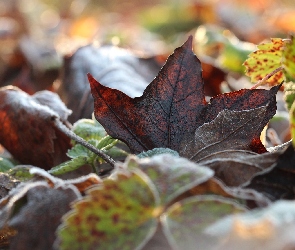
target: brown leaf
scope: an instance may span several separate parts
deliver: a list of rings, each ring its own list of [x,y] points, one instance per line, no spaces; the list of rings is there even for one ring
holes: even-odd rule
[[[259,136],[265,124],[264,120],[267,115],[268,105],[260,107],[255,109],[239,111],[224,110],[220,112],[214,120],[199,127],[195,130],[194,138],[187,138],[182,144],[180,154],[181,155],[194,161],[201,162],[207,157],[218,152],[229,150],[233,148],[236,150],[251,150],[253,145],[253,141]],[[230,158],[229,154],[228,158]]]
[[[66,107],[61,105],[61,102],[57,95],[49,92],[37,95],[32,97],[17,88],[7,87],[0,89],[0,143],[19,161],[23,164],[29,164],[48,169],[66,160],[66,152],[70,147],[70,139],[54,127],[52,120],[54,118],[59,118],[60,113],[65,120],[69,112]],[[46,106],[43,104],[47,98]],[[48,104],[50,98],[52,101]]]
[[[295,198],[295,154],[294,149],[292,143],[285,151],[284,153],[280,155],[276,163],[271,166],[265,170],[253,176],[251,180],[243,185],[243,187],[253,189],[263,194],[271,200],[274,201],[280,199],[290,199],[294,200]]]
[[[200,162],[201,164],[211,168],[215,173],[215,177],[222,181],[226,186],[239,186],[246,182],[250,180],[254,174],[258,173],[268,168],[275,163],[280,154],[279,152],[260,154],[251,154],[247,151],[237,151],[239,150],[232,151],[228,150],[226,151],[222,151],[211,156]]]
[[[8,221],[8,226],[18,231],[17,232],[16,236],[11,239],[10,244],[10,249],[51,249],[55,239],[55,232],[60,222],[61,217],[68,211],[70,210],[70,202],[71,202],[78,198],[72,188],[66,187],[61,187],[54,189],[50,188],[44,183],[28,189],[23,199],[24,204],[18,212]]]
[[[206,103],[204,93],[201,63],[191,50],[192,46],[192,37],[190,37],[186,43],[175,51],[168,59],[166,63],[157,76],[145,90],[141,97],[131,98],[122,92],[103,86],[90,75],[88,75],[92,93],[95,103],[95,117],[105,128],[108,133],[113,137],[123,140],[130,148],[132,152],[137,153],[159,147],[164,147],[179,151],[181,150],[180,143],[188,138],[192,137],[198,127],[215,119],[220,112],[225,109],[236,111],[247,110],[267,106],[263,117],[256,131],[252,135],[251,144],[250,148],[255,152],[261,153],[266,151],[259,138],[261,130],[275,113],[276,109],[276,105],[275,96],[280,86],[273,87],[270,91],[266,90],[243,90],[216,96],[211,99],[209,104]]]
[[[81,118],[90,118],[93,112],[93,99],[91,98],[90,89],[86,74],[90,73],[106,86],[118,89],[131,97],[140,96],[151,80],[155,77],[161,66],[154,58],[141,58],[137,56],[129,51],[113,46],[103,46],[98,48],[94,46],[90,45],[78,49],[72,56],[64,58],[64,65],[61,78],[61,83],[57,91],[61,98],[70,109],[73,110],[73,114],[69,118],[69,122],[74,122]]]
[[[36,177],[30,182],[25,182],[20,184],[9,193],[0,203],[0,228],[4,229],[8,228],[10,233],[17,232],[12,239],[10,235],[3,244],[9,240],[10,249],[53,249],[53,243],[55,240],[55,232],[60,223],[60,219],[66,212],[70,210],[70,203],[75,200],[82,197],[80,192],[84,192],[86,188],[98,183],[101,179],[93,174],[78,179],[68,180],[65,181],[52,176],[46,171],[42,169],[34,167],[29,172]],[[7,230],[0,231],[0,238],[6,234]]]

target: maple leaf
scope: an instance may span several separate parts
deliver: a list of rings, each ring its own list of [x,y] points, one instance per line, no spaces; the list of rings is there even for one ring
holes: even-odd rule
[[[194,132],[198,127],[215,119],[219,112],[225,109],[237,111],[253,109],[259,107],[268,106],[259,127],[263,128],[275,113],[276,109],[276,105],[275,96],[280,86],[276,86],[269,90],[249,90],[245,89],[230,93],[223,94],[212,98],[209,104],[205,101],[204,86],[202,75],[201,63],[192,51],[192,36],[181,47],[176,49],[172,55],[168,58],[166,63],[157,76],[148,86],[141,97],[132,98],[128,96],[120,91],[103,86],[98,82],[88,73],[92,94],[94,98],[95,117],[105,128],[108,134],[125,142],[130,148],[132,152],[137,153],[159,147],[169,148],[179,152],[182,143],[185,138],[193,137]],[[252,138],[252,150],[259,152],[267,152],[259,139],[260,131]]]
[[[201,161],[205,157],[213,153],[233,148],[243,150],[250,150],[249,145],[251,145],[252,138],[255,138],[263,128],[264,124],[263,120],[268,106],[264,106],[256,109],[238,111],[224,110],[220,112],[214,120],[199,127],[196,130],[193,138],[188,138],[185,143],[181,148],[180,154],[195,161]]]

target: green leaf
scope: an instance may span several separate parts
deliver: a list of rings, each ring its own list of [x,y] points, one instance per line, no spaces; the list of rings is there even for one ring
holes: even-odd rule
[[[108,135],[104,137],[98,142],[97,148],[102,149],[100,150],[105,150],[105,151],[110,149],[114,146],[115,146],[118,141],[118,139],[115,139]]]
[[[78,156],[69,161],[67,161],[54,167],[48,171],[50,174],[54,175],[58,175],[73,171],[84,165],[88,163],[89,159],[88,157],[82,156]]]
[[[14,165],[10,160],[6,158],[0,157],[0,172],[6,172],[12,168],[14,167]]]
[[[295,100],[295,83],[292,81],[284,83],[284,97],[288,110],[290,110],[292,105]]]
[[[291,35],[290,40],[286,40],[285,45],[283,52],[282,64],[284,69],[284,73],[286,78],[286,81],[295,81],[295,59],[294,61],[295,55],[295,40],[293,36],[292,37]]]
[[[80,144],[76,144],[76,145],[72,147],[72,148],[68,150],[67,155],[68,156],[71,158],[75,158],[83,156],[86,157],[90,156],[89,155],[89,150],[85,147]]]
[[[125,151],[115,146],[113,147],[107,151],[107,153],[110,157],[114,158],[119,157],[123,157],[128,155],[129,154]]]
[[[135,156],[131,156],[127,158],[125,162],[124,167],[131,169],[137,168],[144,172],[152,181],[157,189],[160,196],[160,201],[162,205],[166,205],[172,201],[176,197],[195,186],[206,181],[214,175],[214,172],[210,169],[206,167],[201,166],[188,160],[184,158],[174,156],[170,154],[163,154],[149,158],[139,159]]]
[[[109,178],[104,180],[102,185],[98,185],[88,190],[86,196],[73,204],[73,209],[63,217],[63,222],[57,232],[59,240],[59,249],[64,250],[69,249],[73,250],[78,249],[127,249],[140,249],[155,232],[157,225],[157,219],[158,196],[154,186],[144,174],[138,170],[132,170],[132,172],[126,170],[117,172]]]
[[[97,122],[93,121],[95,120],[87,119],[81,119],[74,123],[72,130],[73,132],[87,141],[91,139],[94,139],[99,140],[104,137],[106,136],[106,132],[102,126]]]
[[[257,46],[259,49],[254,52],[250,53],[249,57],[243,64],[246,68],[246,75],[250,77],[252,82],[256,82],[260,80],[273,71],[281,66],[282,57],[283,55],[283,51],[285,43],[283,39],[279,38],[272,38],[270,42],[261,44]],[[265,81],[271,85],[276,85],[280,83],[284,80],[284,75],[282,71],[280,71]]]
[[[154,148],[154,149],[146,151],[143,152],[137,155],[138,158],[142,158],[151,157],[155,155],[163,154],[167,153],[175,156],[179,156],[178,152],[168,148]]]
[[[29,180],[33,178],[33,176],[34,175],[30,174],[30,169],[35,166],[27,165],[18,165],[8,171],[7,174],[12,177],[16,179],[21,181],[25,181]]]
[[[195,196],[183,200],[174,204],[161,216],[161,220],[165,234],[171,246],[175,249],[214,249],[218,242],[218,238],[213,237],[206,233],[206,228],[219,219],[231,214],[245,211],[245,209],[228,199],[220,198],[217,196]]]

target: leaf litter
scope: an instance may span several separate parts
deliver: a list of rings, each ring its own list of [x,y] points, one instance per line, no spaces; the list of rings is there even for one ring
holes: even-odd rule
[[[257,89],[246,89],[214,96],[207,104],[205,97],[201,63],[192,51],[192,36],[187,41],[170,56],[158,75],[146,89],[141,97],[132,98],[120,91],[104,86],[88,75],[94,102],[95,117],[102,124],[109,135],[126,143],[133,153],[141,153],[142,159],[132,156],[128,157],[124,163],[118,163],[109,177],[101,179],[95,174],[86,175],[80,178],[64,180],[54,177],[44,170],[33,167],[20,168],[31,175],[27,181],[17,180],[16,185],[0,202],[0,220],[2,228],[1,235],[6,235],[1,243],[13,249],[52,249],[94,248],[107,249],[142,249],[161,227],[170,245],[175,249],[181,249],[199,244],[216,249],[223,249],[224,239],[211,230],[218,221],[235,212],[243,213],[253,208],[267,206],[271,209],[276,206],[275,199],[292,199],[292,174],[286,187],[279,189],[280,185],[285,186],[279,177],[292,171],[294,149],[280,150],[268,153],[260,139],[261,132],[276,112],[276,103],[275,96],[281,86],[278,84],[269,90]],[[52,101],[49,94],[33,97],[26,96],[17,90],[12,90],[21,96],[21,107],[9,101],[2,102],[8,106],[0,106],[5,122],[18,124],[16,116],[9,116],[7,110],[13,109],[15,114],[24,120],[22,126],[32,119],[36,123],[42,123],[45,116],[46,127],[53,115],[67,124],[69,114],[58,101]],[[48,161],[38,163],[24,160],[19,156],[20,162],[34,165],[49,169],[57,164]],[[76,157],[81,152],[87,157],[86,151],[74,149],[67,154]],[[26,113],[27,109],[38,114],[36,121]],[[59,139],[61,135],[52,133],[48,140]],[[67,138],[67,146],[61,155],[65,156],[71,141]],[[233,231],[231,240],[238,240],[237,231]],[[39,237],[40,232],[48,236],[46,241]],[[102,130],[97,132],[100,138],[106,133]],[[19,144],[24,138],[9,144]],[[15,170],[14,177],[23,174]],[[273,228],[278,231],[278,224],[272,224]],[[249,243],[241,241],[244,248]],[[290,243],[287,237],[283,244]],[[4,98],[9,91],[3,91]],[[9,134],[17,134],[17,129]],[[290,160],[287,166],[285,158]],[[84,135],[89,138],[89,132]]]

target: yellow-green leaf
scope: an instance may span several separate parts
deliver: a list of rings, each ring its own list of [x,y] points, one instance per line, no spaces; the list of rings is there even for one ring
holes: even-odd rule
[[[63,222],[58,231],[59,243],[59,249],[65,250],[86,249],[108,249],[113,250],[118,249],[122,250],[126,249],[136,249],[145,244],[148,239],[154,234],[157,226],[157,209],[159,202],[158,194],[153,185],[144,173],[139,170],[126,171],[126,170],[118,172],[113,176],[104,180],[102,185],[97,185],[90,189],[84,198],[74,203],[72,211],[63,217]]]
[[[280,38],[271,38],[271,42],[263,43],[257,46],[258,50],[249,54],[249,58],[243,63],[246,68],[246,75],[250,77],[252,83],[256,82],[262,79],[273,71],[281,66],[284,46],[286,42]],[[267,80],[266,82],[271,85],[277,85],[281,83],[284,79],[284,75],[282,71],[279,71]]]

